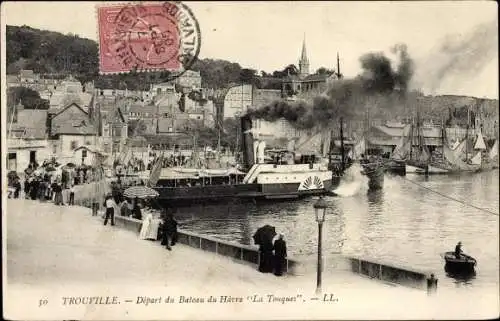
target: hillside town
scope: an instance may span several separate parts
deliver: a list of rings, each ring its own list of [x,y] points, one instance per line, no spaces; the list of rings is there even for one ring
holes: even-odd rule
[[[255,109],[279,100],[309,100],[342,77],[339,64],[332,71],[320,74],[310,72],[305,39],[299,59],[297,73],[279,78],[281,89],[262,89],[253,84],[233,84],[225,88],[203,88],[200,72],[188,70],[179,77],[170,82],[150,84],[150,89],[146,91],[106,88],[95,88],[92,82],[81,83],[71,75],[61,76],[37,74],[30,70],[22,70],[16,75],[7,75],[7,88],[24,87],[37,92],[42,99],[48,100],[48,108],[26,109],[19,100],[14,107],[15,113],[8,122],[8,142],[7,167],[9,171],[23,172],[31,162],[38,164],[51,159],[82,165],[91,165],[95,155],[104,155],[108,166],[123,157],[125,149],[147,166],[155,155],[152,151],[162,149],[167,150],[182,149],[185,155],[190,155],[197,148],[214,151],[221,147],[216,145],[197,146],[194,129],[210,128],[224,134],[223,122],[228,119],[236,119],[246,113],[248,109]],[[439,110],[438,115],[428,116],[423,112],[424,135],[431,147],[441,146],[440,129],[446,117],[448,135],[453,141],[465,138],[467,125],[465,118],[472,112],[475,120],[470,127],[471,135],[476,131],[481,130],[486,139],[494,140],[497,135],[498,101],[468,97],[423,96],[418,99],[431,101],[432,108]],[[321,152],[322,137],[317,132],[297,129],[284,119],[272,123],[258,118],[254,127],[262,139],[284,148],[292,139],[297,147],[305,145],[314,152]],[[410,115],[402,113],[392,119],[373,116],[367,129],[370,145],[374,148],[380,148],[385,153],[391,153],[403,135],[404,128],[410,121]],[[357,122],[353,121],[346,124],[346,141],[353,143],[366,123],[366,119]],[[223,148],[225,153],[234,157],[237,151]],[[451,124],[448,115],[458,115]]]
[[[489,2],[451,2],[436,6],[424,3],[286,2],[232,3],[167,1],[131,3],[49,2],[8,2],[2,6],[5,74],[3,109],[5,225],[7,290],[4,301],[8,318],[21,319],[143,318],[145,314],[175,319],[206,318],[224,319],[229,312],[252,319],[292,318],[322,319],[341,314],[349,319],[365,318],[360,312],[387,318],[410,315],[427,319],[498,315],[498,295],[499,144],[498,53],[498,18]],[[394,305],[395,299],[413,302],[414,309]],[[356,310],[350,302],[364,307]]]

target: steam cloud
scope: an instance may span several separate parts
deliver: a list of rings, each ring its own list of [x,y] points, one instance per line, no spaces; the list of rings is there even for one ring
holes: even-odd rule
[[[355,78],[337,81],[329,88],[325,94],[314,98],[312,102],[295,102],[277,101],[258,109],[252,109],[247,112],[248,116],[269,121],[275,121],[283,117],[296,127],[305,129],[317,126],[326,126],[333,121],[337,121],[341,117],[347,119],[359,118],[363,117],[366,107],[382,103],[391,105],[404,98],[414,71],[414,64],[407,51],[406,45],[400,43],[391,50],[397,55],[399,60],[398,66],[394,69],[391,60],[381,53],[368,53],[360,57],[360,62],[363,72]]]
[[[496,21],[492,21],[477,26],[468,33],[461,35],[451,35],[445,38],[442,43],[435,52],[428,57],[425,62],[421,64],[421,74],[418,78],[420,82],[425,83],[424,89],[433,93],[450,83],[462,82],[473,78],[483,70],[497,57],[498,51],[498,26]]]

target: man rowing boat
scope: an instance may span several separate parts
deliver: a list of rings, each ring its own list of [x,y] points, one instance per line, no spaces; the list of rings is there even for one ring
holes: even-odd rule
[[[457,259],[460,259],[461,258],[461,254],[463,253],[461,248],[462,244],[460,241],[459,241],[455,248],[455,255]]]

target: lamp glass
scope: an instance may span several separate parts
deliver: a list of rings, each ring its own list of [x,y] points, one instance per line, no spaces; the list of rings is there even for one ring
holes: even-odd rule
[[[322,222],[320,223],[324,222],[325,218],[326,211],[327,205],[323,198],[321,196],[319,199],[314,205],[316,220],[318,223]]]

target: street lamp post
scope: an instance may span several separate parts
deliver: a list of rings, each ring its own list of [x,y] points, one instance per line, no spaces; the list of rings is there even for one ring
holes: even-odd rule
[[[317,273],[317,283],[316,294],[321,294],[322,272],[322,228],[325,217],[327,205],[323,197],[320,197],[314,205],[315,213],[315,217],[318,224],[318,250]]]

